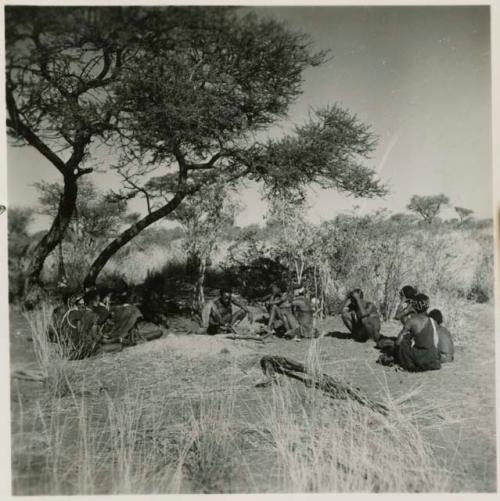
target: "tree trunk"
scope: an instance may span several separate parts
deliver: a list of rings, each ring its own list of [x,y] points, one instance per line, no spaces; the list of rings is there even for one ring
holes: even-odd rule
[[[67,277],[65,268],[63,251],[62,244],[62,240],[58,245],[58,279],[57,279],[59,284],[66,282]]]
[[[206,260],[202,258],[199,262],[197,277],[194,291],[193,304],[193,310],[201,312],[205,301],[204,296],[204,285],[206,266]]]
[[[185,197],[185,194],[177,193],[168,204],[150,213],[138,221],[127,229],[111,242],[110,242],[93,262],[84,280],[83,284],[84,288],[88,288],[94,286],[98,276],[109,260],[113,256],[124,246],[142,231],[149,226],[174,211]]]
[[[76,202],[78,189],[76,176],[72,175],[67,175],[64,179],[64,189],[59,203],[58,212],[49,230],[36,246],[29,262],[25,270],[26,274],[23,291],[23,303],[25,307],[29,309],[34,307],[44,295],[40,280],[40,276],[45,261],[48,256],[62,240],[69,223],[71,219]]]

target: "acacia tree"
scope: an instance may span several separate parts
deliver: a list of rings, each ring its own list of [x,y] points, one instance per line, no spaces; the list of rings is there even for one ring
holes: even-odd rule
[[[439,213],[442,207],[449,204],[450,200],[447,196],[443,194],[438,195],[422,196],[415,195],[410,199],[410,203],[406,206],[409,210],[419,215],[426,223],[431,224]]]
[[[25,305],[34,304],[41,293],[40,273],[47,257],[62,239],[70,221],[77,197],[79,178],[92,172],[94,163],[98,161],[100,146],[113,147],[118,137],[128,137],[129,131],[120,119],[125,103],[117,97],[116,89],[120,86],[124,72],[140,73],[140,64],[146,59],[153,59],[162,67],[169,68],[169,61],[159,61],[162,55],[157,51],[151,54],[152,41],[172,50],[181,40],[178,28],[187,14],[184,8],[118,7],[41,7],[7,6],[5,10],[7,131],[15,145],[31,145],[59,172],[64,187],[52,225],[35,248],[26,270],[25,289]]]
[[[470,219],[470,218],[474,212],[473,210],[457,206],[454,207],[454,208],[458,215],[460,220],[459,224],[462,225],[468,220]]]
[[[79,178],[93,171],[88,164],[91,143],[102,143],[109,139],[116,128],[120,110],[112,89],[135,54],[142,23],[129,23],[130,14],[137,18],[137,9],[97,8],[69,8],[9,6],[5,9],[6,41],[6,76],[7,130],[15,144],[33,146],[60,174],[64,185],[51,226],[35,248],[27,267],[24,288],[26,305],[33,304],[40,295],[40,274],[47,257],[62,239],[69,223],[76,203]]]
[[[119,92],[124,109],[134,110],[122,117],[130,132],[123,142],[124,154],[116,168],[123,175],[126,188],[116,193],[117,197],[143,196],[147,203],[147,214],[107,246],[91,267],[83,285],[91,286],[111,256],[148,226],[172,213],[185,198],[216,183],[230,186],[244,178],[263,182],[270,192],[302,189],[311,182],[326,187],[333,187],[363,196],[382,195],[384,191],[371,170],[361,165],[360,159],[369,155],[375,144],[370,129],[337,105],[317,111],[306,124],[280,140],[258,141],[256,136],[284,117],[290,105],[301,92],[302,73],[306,68],[322,64],[326,54],[312,52],[308,36],[292,32],[276,21],[258,19],[255,15],[239,16],[231,9],[188,9],[177,30],[178,42],[174,47],[151,40],[150,51],[139,59],[141,71],[128,71]]]

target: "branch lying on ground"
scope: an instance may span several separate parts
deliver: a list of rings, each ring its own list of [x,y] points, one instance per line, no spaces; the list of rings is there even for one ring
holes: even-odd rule
[[[338,399],[350,399],[370,408],[373,411],[386,415],[389,409],[383,404],[373,401],[367,397],[358,389],[342,383],[325,374],[320,374],[319,377],[309,372],[304,364],[279,356],[264,356],[260,361],[261,367],[265,375],[273,377],[276,372],[301,381],[308,385],[313,385],[327,393],[333,398]],[[298,375],[295,373],[300,373],[309,377],[307,378]]]

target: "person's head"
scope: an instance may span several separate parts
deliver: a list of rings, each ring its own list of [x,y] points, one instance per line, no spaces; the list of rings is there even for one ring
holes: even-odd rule
[[[418,293],[411,301],[413,307],[417,313],[424,313],[428,310],[429,306],[429,298],[426,294]]]
[[[99,303],[100,295],[98,290],[96,289],[90,289],[85,292],[83,299],[86,306],[95,306]]]
[[[231,303],[232,293],[231,289],[226,287],[220,289],[220,300],[223,305],[227,306]]]
[[[279,284],[275,282],[271,284],[271,290],[272,294],[279,294],[283,291],[282,290]]]
[[[408,299],[414,299],[418,292],[416,288],[412,286],[408,285],[405,286],[401,288],[399,295],[401,300]]]
[[[355,295],[359,296],[360,299],[363,299],[364,295],[362,290],[358,288],[356,288],[350,292],[349,297],[352,299],[354,296]]]
[[[441,325],[443,322],[443,316],[440,310],[438,309],[433,309],[432,311],[428,313],[428,316],[434,320],[438,325]]]
[[[305,291],[304,287],[300,287],[302,286],[298,287],[295,287],[293,293],[294,297],[296,297],[304,295]]]

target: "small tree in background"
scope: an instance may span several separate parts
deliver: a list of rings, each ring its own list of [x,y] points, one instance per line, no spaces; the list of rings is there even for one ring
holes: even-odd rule
[[[272,242],[276,259],[293,273],[296,284],[302,285],[304,275],[312,263],[312,254],[314,239],[314,228],[305,218],[306,205],[301,197],[294,197],[278,194],[270,200],[270,207],[267,222],[267,226],[273,229]]]
[[[461,226],[466,222],[470,220],[474,211],[469,209],[457,206],[454,207],[454,208],[458,215],[460,220],[459,225]]]
[[[449,198],[443,194],[437,195],[423,196],[413,195],[407,208],[411,211],[419,215],[425,223],[431,224],[438,215],[442,207],[442,206],[450,204]]]
[[[204,285],[206,269],[213,254],[217,249],[218,241],[227,228],[233,226],[235,216],[239,206],[224,186],[215,185],[203,191],[203,196],[200,192],[188,199],[184,200],[174,213],[174,219],[178,221],[184,229],[185,234],[184,245],[187,255],[188,266],[195,271],[195,284],[192,305],[193,311],[200,311],[204,303]]]

